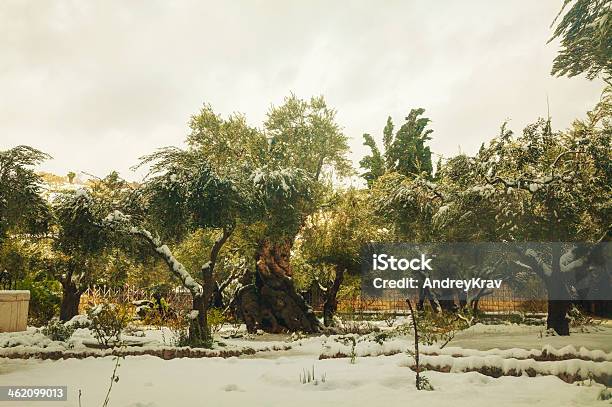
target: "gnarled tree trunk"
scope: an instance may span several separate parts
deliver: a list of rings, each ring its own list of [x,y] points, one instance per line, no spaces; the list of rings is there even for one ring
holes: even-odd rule
[[[247,285],[241,293],[241,299],[237,304],[238,314],[243,316],[250,331],[258,329],[273,333],[284,332],[318,332],[321,328],[321,324],[310,307],[296,290],[293,281],[291,268],[289,263],[291,244],[289,239],[279,242],[275,242],[265,239],[260,244],[256,254],[256,263],[255,282],[254,286]]]

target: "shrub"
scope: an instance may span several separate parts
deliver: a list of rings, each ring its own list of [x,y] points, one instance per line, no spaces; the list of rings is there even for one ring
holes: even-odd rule
[[[212,335],[218,333],[221,328],[226,321],[225,316],[221,310],[217,308],[210,308],[207,313],[207,318],[208,326]]]
[[[91,322],[90,327],[93,335],[101,346],[106,347],[117,345],[120,341],[121,332],[126,328],[127,324],[131,321],[132,317],[131,311],[129,307],[119,304],[103,303],[92,308],[87,311],[87,315]]]
[[[63,323],[57,318],[52,318],[48,323],[42,330],[42,333],[46,336],[55,341],[59,341],[66,342],[71,336],[74,333],[75,329],[72,325]]]
[[[76,330],[76,329],[83,328],[89,328],[91,324],[91,322],[87,316],[85,315],[80,314],[75,316],[64,324],[68,326],[69,326]]]
[[[30,280],[25,280],[19,285],[19,289],[28,290],[30,291],[29,313],[28,318],[31,325],[38,326],[43,326],[50,322],[59,312],[59,307],[61,300],[61,286],[57,281],[51,280],[34,281]]]
[[[577,306],[572,304],[568,312],[567,313],[567,317],[569,321],[570,327],[575,328],[580,332],[587,333],[590,331],[589,328],[594,327],[602,323],[600,321],[596,321],[590,316],[586,314]]]
[[[474,322],[474,318],[468,314],[465,315],[460,312],[453,313],[449,312],[434,312],[430,310],[418,311],[418,319],[419,342],[428,345],[432,345],[437,342],[441,343],[440,348],[445,347],[454,337],[456,333],[464,329],[468,328],[470,324]],[[412,323],[408,323],[398,329],[399,331],[407,334],[411,334],[412,329]]]

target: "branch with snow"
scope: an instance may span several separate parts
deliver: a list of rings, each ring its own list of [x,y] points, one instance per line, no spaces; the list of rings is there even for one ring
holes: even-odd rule
[[[521,267],[532,271],[541,276],[551,277],[552,273],[552,269],[550,265],[546,263],[536,251],[530,248],[523,251],[515,247],[515,251],[521,256],[522,261],[515,261],[515,265],[516,264]]]
[[[131,217],[119,211],[115,210],[104,219],[103,225],[118,231],[142,238],[165,262],[171,271],[191,293],[194,296],[198,297],[203,295],[203,288],[190,274],[182,264],[174,256],[167,245],[163,244],[158,236],[154,236],[151,232],[144,228],[139,226],[134,226],[131,221]]]

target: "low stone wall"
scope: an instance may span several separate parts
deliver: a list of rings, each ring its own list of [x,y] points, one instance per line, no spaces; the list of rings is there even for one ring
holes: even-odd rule
[[[0,290],[0,332],[12,332],[25,331],[27,327],[28,311],[29,308],[30,292],[26,290]]]

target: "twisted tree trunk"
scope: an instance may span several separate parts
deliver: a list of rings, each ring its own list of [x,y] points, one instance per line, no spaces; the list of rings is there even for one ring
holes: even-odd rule
[[[318,332],[321,328],[321,324],[310,307],[296,290],[292,277],[292,270],[289,262],[291,246],[291,242],[288,238],[280,242],[274,242],[265,238],[260,244],[256,254],[256,261],[255,284],[243,293],[248,294],[238,305],[238,313],[249,317],[247,325],[251,331],[258,329],[273,333],[284,332]]]

